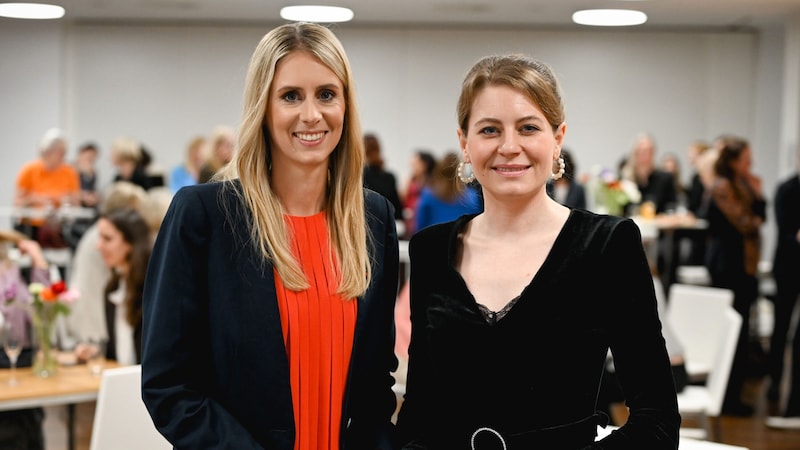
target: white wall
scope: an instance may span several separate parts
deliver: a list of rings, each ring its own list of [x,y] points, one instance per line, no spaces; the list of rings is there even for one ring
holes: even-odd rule
[[[355,73],[363,125],[381,138],[388,167],[402,179],[407,175],[409,157],[417,148],[427,148],[438,154],[457,148],[455,105],[463,75],[478,58],[489,53],[524,52],[552,64],[562,83],[567,113],[566,146],[573,151],[581,171],[597,164],[613,167],[629,149],[633,136],[641,130],[654,133],[661,154],[671,150],[684,159],[686,146],[696,138],[712,139],[721,133],[736,133],[752,140],[756,154],[756,171],[763,175],[770,194],[777,174],[782,90],[784,86],[782,30],[763,33],[600,31],[535,31],[526,29],[444,28],[358,28],[341,25],[334,28],[348,52]],[[72,150],[85,140],[97,140],[105,153],[114,137],[126,134],[140,139],[153,153],[158,164],[168,169],[181,161],[187,141],[195,134],[207,134],[216,123],[238,123],[245,70],[253,48],[270,26],[135,26],[24,22],[0,19],[0,72],[0,147],[3,154],[0,176],[0,205],[10,205],[16,171],[22,163],[34,157],[35,144],[48,126],[63,126],[72,139]],[[112,171],[105,158],[100,166],[107,180]],[[771,227],[763,229],[770,240]]]
[[[0,156],[0,205],[6,206],[12,203],[17,169],[37,155],[37,142],[49,127],[63,126],[64,84],[64,75],[63,71],[65,55],[62,49],[63,31],[57,23],[42,21],[23,22],[0,19]],[[7,227],[7,223],[0,223],[1,227]]]

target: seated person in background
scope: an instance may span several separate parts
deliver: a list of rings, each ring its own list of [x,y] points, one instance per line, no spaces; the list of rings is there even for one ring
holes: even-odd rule
[[[140,163],[141,169],[145,174],[147,181],[147,189],[149,189],[166,186],[165,174],[163,168],[154,160],[152,152],[143,145],[141,145],[141,153],[142,157]]]
[[[32,363],[33,351],[31,318],[25,305],[29,303],[31,295],[27,288],[29,283],[25,280],[15,262],[10,259],[8,253],[11,245],[15,244],[21,253],[31,259],[31,282],[38,282],[46,285],[50,285],[50,274],[48,264],[38,243],[16,232],[0,230],[0,290],[3,294],[0,304],[0,322],[4,322],[18,328],[27,330],[22,345],[22,351],[17,360],[17,367],[29,367]],[[45,413],[41,407],[27,409],[6,411],[0,411],[0,448],[7,449],[44,450],[44,435],[42,425]],[[0,351],[0,367],[8,368],[10,364],[5,352]],[[8,389],[5,385],[2,389]]]
[[[80,193],[80,206],[87,208],[98,208],[101,199],[97,183],[98,176],[96,167],[96,163],[99,153],[98,146],[94,143],[90,142],[80,146],[74,165],[79,175]]]
[[[384,170],[384,163],[381,153],[380,143],[377,137],[373,134],[364,134],[364,141],[366,164],[363,175],[364,179],[364,186],[377,192],[387,198],[394,207],[394,216],[396,220],[402,220],[403,216],[403,207],[398,193],[396,177],[391,172]]]
[[[96,163],[99,152],[97,144],[89,142],[82,145],[78,150],[77,156],[73,164],[78,173],[80,182],[80,207],[87,208],[96,211],[100,205],[101,197],[98,185],[98,175],[96,167]],[[79,217],[65,223],[62,229],[64,235],[64,239],[69,246],[74,251],[80,239],[87,230],[96,220],[96,215],[91,217]]]
[[[654,204],[657,214],[664,213],[668,210],[676,208],[677,196],[673,176],[669,173],[656,168],[655,163],[656,148],[654,139],[648,134],[642,133],[637,136],[630,156],[621,170],[623,178],[635,182],[641,194],[641,203],[650,201]],[[632,211],[626,211],[626,215],[631,215]],[[628,204],[629,208],[635,205]]]
[[[102,215],[98,220],[99,240],[97,246],[106,266],[111,269],[111,277],[105,288],[106,299],[105,308],[106,324],[109,336],[106,356],[123,365],[133,365],[141,362],[142,302],[145,274],[151,251],[152,243],[150,229],[147,223],[140,213],[133,209],[117,209]]]
[[[428,226],[453,220],[465,214],[477,213],[482,210],[481,200],[477,191],[473,187],[460,184],[457,174],[460,159],[457,153],[451,152],[444,156],[436,165],[428,185],[423,188],[417,203],[416,224],[415,229],[418,231]]]
[[[564,163],[564,175],[555,180],[551,179],[547,184],[547,191],[548,195],[563,205],[572,208],[587,209],[586,193],[584,187],[575,177],[577,169],[570,152],[566,149],[562,149],[561,153]]]
[[[235,130],[231,127],[224,125],[219,125],[213,130],[208,142],[210,153],[207,159],[200,169],[198,180],[199,183],[206,183],[210,181],[218,171],[232,160],[235,150]]]
[[[50,129],[44,135],[38,144],[39,158],[24,165],[18,172],[14,202],[14,206],[19,207],[48,209],[53,208],[58,208],[64,204],[78,205],[80,189],[78,172],[70,165],[65,162],[67,147],[66,136],[58,129]],[[44,217],[22,218],[15,228],[34,240],[40,240],[39,233],[46,224]]]
[[[202,136],[196,136],[189,141],[186,150],[185,159],[183,163],[173,168],[169,178],[169,187],[172,193],[176,192],[182,187],[197,184],[199,177],[200,169],[206,158],[206,139]]]
[[[141,187],[146,190],[150,188],[150,182],[142,164],[143,159],[142,154],[142,149],[140,143],[134,139],[126,137],[118,137],[112,144],[110,152],[111,160],[117,172],[114,177],[113,181],[125,181],[133,183]]]
[[[106,340],[108,336],[105,315],[105,288],[111,277],[111,273],[97,248],[99,237],[96,221],[84,234],[80,240],[73,256],[70,279],[68,285],[78,290],[81,294],[81,299],[73,305],[71,314],[65,317],[67,337],[63,339],[67,348],[72,347],[73,343],[91,340]],[[118,209],[132,208],[142,211],[148,209],[148,194],[142,187],[129,182],[120,181],[112,184],[107,192],[101,205],[101,214],[107,214]]]

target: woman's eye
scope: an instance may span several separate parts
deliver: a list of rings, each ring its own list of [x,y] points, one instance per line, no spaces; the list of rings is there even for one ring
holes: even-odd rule
[[[527,124],[529,125],[524,125],[521,127],[521,131],[527,133],[532,133],[538,131],[539,131],[539,127],[536,127],[538,126]]]
[[[295,91],[290,91],[283,94],[282,97],[283,100],[289,102],[294,102],[298,100],[299,100],[299,96],[297,92]]]
[[[334,92],[329,90],[325,90],[321,92],[320,91],[319,97],[321,100],[328,101],[333,100],[336,96]]]
[[[479,132],[479,134],[497,134],[498,131],[496,127],[487,126],[489,127],[487,127],[482,128]]]

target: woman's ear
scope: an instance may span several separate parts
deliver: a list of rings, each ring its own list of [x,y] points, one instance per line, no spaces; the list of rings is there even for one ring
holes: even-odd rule
[[[466,149],[467,141],[467,137],[461,128],[457,128],[457,136],[459,141],[459,145],[462,153],[462,160],[465,162],[471,162],[468,153]]]

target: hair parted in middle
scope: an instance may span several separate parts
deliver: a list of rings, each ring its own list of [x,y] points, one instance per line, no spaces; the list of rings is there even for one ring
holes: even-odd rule
[[[291,249],[291,233],[284,220],[282,207],[272,185],[270,139],[267,126],[270,92],[278,63],[289,54],[302,51],[312,55],[333,72],[343,85],[345,101],[344,130],[340,141],[334,149],[329,162],[329,183],[326,194],[326,215],[329,232],[340,272],[338,293],[349,299],[365,293],[371,278],[362,175],[364,163],[363,137],[357,107],[357,99],[350,64],[341,43],[331,30],[322,25],[310,23],[293,23],[280,26],[267,33],[258,44],[252,56],[246,78],[243,103],[243,116],[238,135],[238,147],[233,160],[224,170],[221,179],[228,180],[238,178],[241,182],[243,200],[252,215],[251,238],[265,260],[271,260],[286,287],[292,290],[303,290],[310,285]]]
[[[540,107],[553,130],[557,129],[565,120],[564,106],[562,100],[558,81],[552,70],[547,64],[522,54],[508,54],[486,56],[478,61],[470,70],[465,77],[457,105],[457,118],[459,127],[466,134],[468,130],[471,108],[478,94],[487,86],[507,86],[525,95],[534,103]]]

